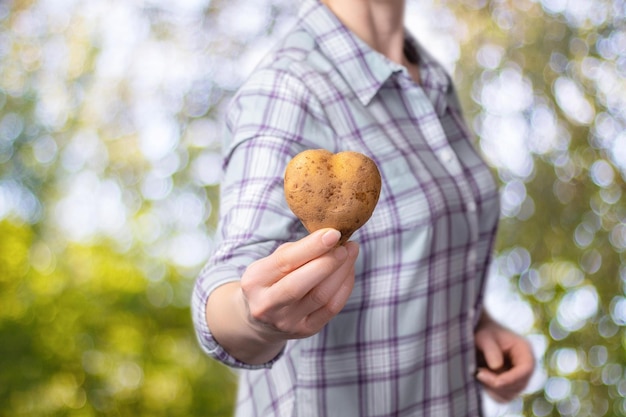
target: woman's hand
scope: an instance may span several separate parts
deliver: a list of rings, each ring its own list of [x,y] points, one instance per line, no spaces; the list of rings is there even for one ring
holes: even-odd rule
[[[495,400],[499,402],[509,402],[519,395],[526,386],[534,370],[535,361],[530,344],[526,339],[495,322],[484,312],[475,331],[475,342],[479,358],[478,363],[478,371],[476,377],[483,385],[487,393]]]
[[[358,254],[358,245],[352,241],[343,246],[335,247],[340,237],[340,233],[333,229],[325,229],[299,241],[282,245],[270,256],[253,263],[245,272],[241,281],[242,296],[248,315],[247,319],[251,327],[269,341],[283,341],[288,339],[303,338],[316,334],[343,308],[352,290],[354,282],[354,263]]]
[[[249,364],[261,364],[273,359],[284,346],[287,340],[311,336],[317,333],[336,315],[342,310],[350,295],[354,284],[354,266],[359,250],[358,245],[352,241],[336,248],[341,233],[333,229],[322,229],[298,241],[282,245],[272,254],[251,264],[244,273],[240,282],[225,284],[214,291],[207,304],[207,322],[216,340],[234,357]]]

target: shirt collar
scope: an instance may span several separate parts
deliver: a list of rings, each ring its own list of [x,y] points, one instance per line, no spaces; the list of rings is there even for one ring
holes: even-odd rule
[[[334,65],[351,87],[363,105],[367,105],[386,81],[393,73],[402,71],[403,67],[393,62],[372,48],[354,34],[323,4],[318,0],[305,0],[300,10],[299,17],[304,28],[312,34],[325,56],[332,61]]]
[[[419,59],[420,77],[420,86],[431,101],[437,113],[442,117],[448,104],[450,90],[452,86],[452,82],[450,77],[444,68],[422,46],[417,42],[415,38],[407,34],[405,41],[409,48],[413,49],[416,53]]]
[[[374,50],[354,34],[319,0],[304,0],[299,15],[303,27],[313,35],[321,50],[332,62],[351,87],[363,105],[367,105],[377,93],[390,76],[397,73],[404,73],[405,77],[410,77],[405,67],[390,60],[382,54]],[[421,86],[435,105],[439,114],[445,110],[445,104],[443,98],[451,86],[451,80],[446,72],[419,43],[410,33],[406,32],[405,37],[406,46],[412,48],[416,53],[420,68]]]

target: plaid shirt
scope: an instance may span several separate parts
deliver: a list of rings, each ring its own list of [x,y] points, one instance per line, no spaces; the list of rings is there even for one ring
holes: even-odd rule
[[[196,281],[192,303],[195,327],[203,349],[214,358],[239,369],[237,416],[359,417],[378,416],[481,416],[479,384],[474,380],[475,356],[473,332],[481,306],[481,295],[499,213],[499,200],[495,181],[471,143],[448,75],[408,34],[406,43],[418,54],[422,85],[415,85],[405,68],[385,58],[356,37],[318,0],[305,0],[296,26],[254,72],[233,99],[227,114],[228,136],[223,148],[225,155],[217,247]],[[273,252],[282,243],[302,238],[307,233],[286,205],[283,189],[283,175],[287,162],[298,153],[310,148],[324,148],[334,152],[353,149],[372,157],[380,168],[383,184],[379,202],[370,221],[351,237],[362,247],[356,265],[356,285],[344,309],[319,334],[306,339],[289,341],[281,355],[263,366],[251,366],[237,361],[215,342],[205,321],[205,306],[209,293],[219,285],[238,279],[250,263]]]

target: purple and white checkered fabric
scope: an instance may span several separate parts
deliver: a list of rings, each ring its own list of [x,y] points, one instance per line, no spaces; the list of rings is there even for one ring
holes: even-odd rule
[[[474,381],[475,361],[473,330],[481,305],[481,295],[499,213],[497,189],[492,174],[472,147],[449,77],[408,34],[407,40],[419,54],[422,85],[414,84],[405,68],[393,63],[358,39],[318,0],[304,0],[297,25],[257,69],[234,98],[227,114],[228,136],[223,148],[225,154],[217,248],[198,278],[191,303],[200,345],[213,357],[240,370],[237,416],[359,417],[410,416],[480,416],[479,385]],[[301,238],[307,233],[285,203],[282,180],[285,166],[296,153],[313,148],[360,151],[374,159],[381,170],[383,184],[380,200],[370,221],[352,236],[361,245],[354,291],[343,311],[313,338],[290,341],[281,355],[263,366],[249,366],[232,357],[214,341],[205,321],[205,303],[210,292],[218,286],[238,279],[249,263],[270,254],[279,244]]]

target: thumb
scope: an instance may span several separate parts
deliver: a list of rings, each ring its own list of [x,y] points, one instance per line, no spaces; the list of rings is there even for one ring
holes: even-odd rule
[[[314,232],[299,240],[294,242],[288,242],[278,247],[273,253],[266,257],[253,262],[245,271],[244,276],[253,276],[257,277],[257,283],[265,287],[269,287],[293,271],[312,260],[332,250],[336,245],[340,239],[341,233],[335,229],[325,228]]]

